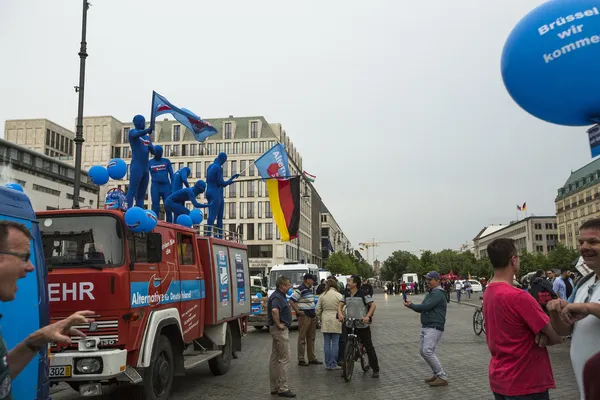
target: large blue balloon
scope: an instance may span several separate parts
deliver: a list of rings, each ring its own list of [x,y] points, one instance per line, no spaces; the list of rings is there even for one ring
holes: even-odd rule
[[[185,214],[182,214],[177,217],[176,223],[187,227],[191,227],[193,226],[193,222],[190,216]]]
[[[144,232],[149,232],[153,230],[156,226],[158,221],[156,214],[151,210],[145,210],[146,217],[144,220],[143,226]]]
[[[107,170],[105,167],[96,165],[98,166],[93,166],[89,169],[88,174],[94,184],[99,185],[103,185],[107,183],[109,179],[109,175]]]
[[[582,126],[594,124],[600,117],[600,79],[598,78],[600,65],[600,3],[596,0],[552,0],[541,5],[525,16],[516,26],[508,37],[502,54],[501,67],[502,75],[506,88],[514,100],[525,110],[536,117],[552,123],[570,126]]]
[[[13,182],[6,184],[5,186],[8,188],[22,192],[24,192],[24,191],[23,187],[20,184],[16,183],[11,183]]]
[[[107,166],[107,170],[110,177],[115,180],[119,180],[126,176],[127,169],[127,165],[124,160],[119,158],[114,159],[110,160]]]
[[[192,220],[193,224],[199,224],[202,222],[203,218],[203,214],[201,210],[197,209],[194,209],[190,211],[189,215]]]
[[[144,209],[134,206],[127,210],[124,217],[126,226],[133,232],[144,232],[146,228],[147,224],[148,217]]]

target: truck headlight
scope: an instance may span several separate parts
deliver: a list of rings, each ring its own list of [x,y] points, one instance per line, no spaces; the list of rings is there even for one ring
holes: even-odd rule
[[[98,357],[88,357],[84,358],[75,358],[75,370],[80,374],[96,374],[101,372],[102,368],[102,359]]]

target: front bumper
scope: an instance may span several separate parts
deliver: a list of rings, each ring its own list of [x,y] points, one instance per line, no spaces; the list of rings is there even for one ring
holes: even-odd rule
[[[58,353],[53,353],[50,357],[50,379],[54,382],[95,381],[103,381],[115,379],[120,380],[128,380],[124,373],[127,368],[126,362],[127,354],[127,350],[111,349],[86,352],[76,351],[66,351]],[[95,373],[82,373],[77,370],[77,364],[79,360],[91,358],[101,362],[101,369]]]

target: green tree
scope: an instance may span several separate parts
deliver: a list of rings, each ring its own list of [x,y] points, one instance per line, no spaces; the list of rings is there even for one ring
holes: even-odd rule
[[[522,276],[528,274],[528,273],[537,271],[541,267],[537,264],[538,260],[535,255],[526,251],[522,251],[520,255],[520,275]],[[516,277],[519,278],[521,277]]]
[[[421,265],[419,258],[410,252],[404,251],[394,251],[383,263],[380,273],[384,280],[396,280],[401,278],[403,273],[410,273],[420,271]]]
[[[562,244],[558,244],[556,248],[548,253],[548,263],[546,267],[555,269],[566,268],[570,268],[574,260],[579,257],[579,252],[576,250],[571,250]]]
[[[333,274],[349,275],[353,274],[357,274],[357,270],[356,266],[350,256],[342,252],[335,252],[330,255],[325,264],[325,268]]]

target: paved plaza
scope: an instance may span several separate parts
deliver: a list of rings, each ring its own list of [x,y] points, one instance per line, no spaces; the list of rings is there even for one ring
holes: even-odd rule
[[[374,297],[377,304],[373,327],[373,341],[378,354],[381,371],[380,379],[372,379],[370,373],[364,374],[357,363],[353,380],[346,384],[339,371],[329,372],[322,366],[299,367],[296,361],[296,348],[297,330],[291,331],[292,364],[289,369],[291,390],[298,394],[298,399],[318,399],[365,398],[371,400],[408,399],[437,400],[494,399],[489,390],[488,375],[489,354],[484,336],[475,336],[472,326],[473,308],[468,303],[479,304],[479,295],[473,296],[473,300],[464,304],[449,303],[446,329],[437,352],[441,362],[449,376],[450,383],[448,387],[431,388],[422,381],[431,376],[431,371],[419,355],[418,344],[420,326],[419,315],[403,306],[401,295],[389,296],[378,291]],[[271,349],[271,339],[267,331],[251,330],[242,343],[244,350],[233,363],[228,374],[218,377],[213,376],[205,364],[189,372],[186,377],[176,378],[172,398],[178,400],[215,399],[276,399],[269,392],[268,361]],[[569,342],[550,349],[552,363],[557,389],[551,391],[551,399],[570,400],[579,397],[569,357]],[[57,392],[52,397],[57,400],[79,399],[78,394],[68,388]],[[127,398],[127,390],[114,390],[100,399]],[[317,330],[317,346],[319,359],[323,360],[322,335]],[[411,296],[410,300],[417,303],[422,301],[423,295]]]

